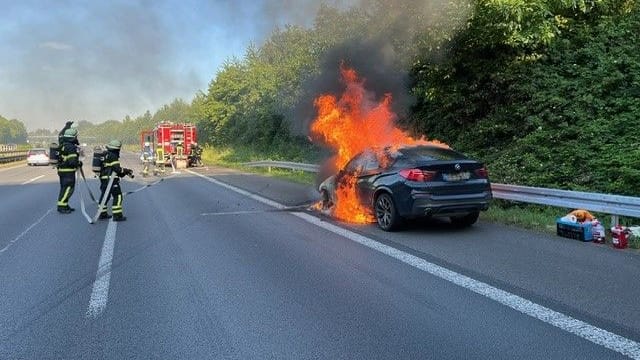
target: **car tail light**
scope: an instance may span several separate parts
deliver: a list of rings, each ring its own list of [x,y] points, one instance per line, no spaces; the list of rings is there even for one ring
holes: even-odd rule
[[[411,181],[421,182],[430,181],[434,179],[437,172],[433,171],[427,171],[419,169],[404,169],[399,172],[399,175],[408,180]]]
[[[487,168],[483,166],[484,167],[475,170],[475,173],[478,177],[483,178],[488,178],[488,172]]]

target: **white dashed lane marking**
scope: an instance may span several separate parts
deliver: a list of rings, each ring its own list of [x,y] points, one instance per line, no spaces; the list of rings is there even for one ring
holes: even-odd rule
[[[107,306],[110,282],[112,260],[113,258],[113,253],[116,237],[117,223],[111,220],[108,224],[106,232],[95,281],[93,285],[91,296],[86,315],[89,318],[96,318],[101,315]]]
[[[42,175],[38,176],[29,180],[25,181],[26,182],[21,183],[21,185],[25,185],[35,181],[39,179],[44,177],[46,175]]]

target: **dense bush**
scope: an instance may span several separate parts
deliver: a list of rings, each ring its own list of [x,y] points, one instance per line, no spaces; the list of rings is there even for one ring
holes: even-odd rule
[[[414,129],[448,141],[457,148],[483,158],[489,165],[494,181],[527,185],[636,195],[640,195],[640,188],[636,185],[640,172],[640,44],[634,40],[640,29],[640,12],[626,1],[617,14],[608,8],[599,15],[581,13],[559,22],[557,34],[551,39],[519,47],[503,42],[490,47],[465,47],[471,34],[462,34],[452,46],[452,56],[447,64],[427,64],[416,68],[416,90],[426,95],[418,105],[411,124]]]

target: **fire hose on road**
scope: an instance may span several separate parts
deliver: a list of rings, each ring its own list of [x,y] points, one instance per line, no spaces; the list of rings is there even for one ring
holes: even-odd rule
[[[84,200],[84,196],[80,193],[81,210],[84,216],[90,224],[94,224],[97,220],[100,214],[100,210],[105,206],[107,199],[105,195],[101,202],[97,201],[89,186],[83,170],[80,167],[78,171],[80,173],[88,193],[91,199],[94,204],[98,205],[98,209],[94,217],[90,217],[86,210],[86,208]],[[160,183],[165,180],[175,176],[180,173],[175,173],[167,177],[164,177],[152,183],[144,185],[134,190],[128,191],[123,193],[123,197],[124,196],[130,195],[155,185]],[[105,194],[110,193],[116,174],[112,173],[109,178],[107,186],[105,190]],[[133,175],[130,176],[133,178]]]

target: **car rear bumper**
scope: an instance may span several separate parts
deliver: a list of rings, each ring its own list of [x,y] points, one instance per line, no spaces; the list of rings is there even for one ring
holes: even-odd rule
[[[27,160],[27,164],[32,165],[49,165],[49,160]]]
[[[436,195],[424,192],[414,191],[411,194],[411,205],[404,210],[399,209],[400,214],[405,217],[444,216],[449,216],[464,215],[472,212],[483,211],[488,209],[492,194],[490,190],[467,194],[443,195]]]

